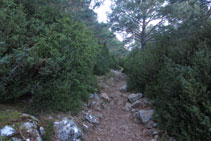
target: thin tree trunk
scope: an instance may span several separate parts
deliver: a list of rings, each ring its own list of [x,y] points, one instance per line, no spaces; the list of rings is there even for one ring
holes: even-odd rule
[[[146,16],[144,16],[143,19],[142,29],[141,36],[141,48],[144,48],[146,44]]]

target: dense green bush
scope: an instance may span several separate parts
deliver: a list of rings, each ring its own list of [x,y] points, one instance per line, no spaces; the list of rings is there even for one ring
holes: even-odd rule
[[[107,46],[105,42],[98,50],[98,54],[96,59],[96,63],[94,67],[94,73],[97,75],[103,75],[111,69],[119,69],[119,65],[117,60],[115,56],[111,55]]]
[[[2,0],[0,3],[0,51],[0,102],[14,101],[23,97],[32,97],[32,105],[34,109],[44,110],[49,109],[60,110],[65,111],[70,110],[78,111],[80,108],[83,101],[88,99],[88,93],[95,91],[96,79],[93,75],[93,70],[98,46],[91,33],[88,28],[80,23],[74,22],[69,16],[62,14],[56,14],[60,12],[46,5],[40,8],[39,10],[29,11],[27,5],[16,3],[12,0]]]
[[[120,70],[120,66],[119,62],[120,58],[119,60],[116,56],[112,55],[110,57],[110,61],[109,66],[110,68],[116,70]]]
[[[128,57],[126,65],[126,71],[129,77],[128,84],[130,89],[141,91],[148,97],[152,99],[155,108],[158,115],[156,119],[162,129],[166,130],[172,136],[176,137],[177,140],[211,140],[211,74],[211,24],[204,26],[203,30],[198,31],[197,33],[187,37],[188,38],[181,38],[171,35],[169,39],[164,35],[152,46],[138,52],[134,51],[132,55]]]
[[[148,48],[142,50],[138,49],[137,48],[133,50],[126,60],[123,66],[125,70],[125,71],[128,75],[129,78],[127,84],[128,82],[128,90],[133,90],[137,91],[144,92],[146,84],[148,84],[155,80],[159,71],[162,66],[162,62],[163,58],[162,55],[165,50],[166,49],[158,48],[153,46],[149,46]]]

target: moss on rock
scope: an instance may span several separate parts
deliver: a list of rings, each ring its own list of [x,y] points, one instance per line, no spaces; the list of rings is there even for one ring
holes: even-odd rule
[[[15,127],[19,122],[19,121],[23,120],[21,119],[22,115],[22,114],[16,111],[12,110],[5,110],[7,111],[3,110],[0,110],[0,127],[3,127],[5,125],[13,125],[14,123]]]

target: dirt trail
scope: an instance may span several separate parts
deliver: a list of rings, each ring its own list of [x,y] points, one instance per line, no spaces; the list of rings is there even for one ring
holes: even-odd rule
[[[107,106],[107,108],[101,111],[103,117],[99,125],[98,125],[91,131],[85,135],[85,141],[153,141],[153,137],[149,134],[149,130],[142,124],[138,121],[137,121],[131,112],[125,110],[125,106],[127,101],[127,97],[130,93],[122,93],[121,94],[120,89],[125,83],[126,85],[126,78],[124,74],[120,72],[117,72],[117,73],[111,80],[107,81],[109,83],[103,82],[104,78],[103,77],[99,79],[105,86],[103,90],[100,92],[104,93],[103,92],[107,94],[112,100]]]

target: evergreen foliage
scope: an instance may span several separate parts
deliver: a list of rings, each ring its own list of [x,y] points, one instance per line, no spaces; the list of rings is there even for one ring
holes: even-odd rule
[[[178,140],[198,141],[199,140],[211,140],[211,45],[211,9],[209,0],[182,0],[178,1],[174,0],[137,0],[133,1],[115,0],[110,15],[110,23],[98,23],[96,14],[90,8],[90,4],[93,0],[5,0],[0,0],[0,103],[5,103],[16,102],[23,99],[30,99],[30,109],[38,111],[52,110],[55,111],[70,111],[74,114],[81,110],[83,102],[88,100],[89,94],[95,92],[97,86],[96,75],[103,75],[111,69],[119,69],[119,65],[123,66],[128,76],[128,89],[132,91],[144,92],[146,97],[150,98],[156,111],[155,116],[160,128],[166,131]],[[127,34],[122,42],[116,39],[113,31]],[[123,47],[125,42],[130,47],[135,47],[128,56],[124,56],[128,51]],[[94,8],[104,1],[102,0],[95,0]],[[49,124],[49,131],[52,130],[52,125]],[[163,24],[166,20],[168,25]],[[153,23],[156,19],[157,23]]]
[[[152,42],[154,38],[153,33],[160,24],[163,23],[165,15],[160,13],[163,11],[164,5],[163,7],[164,1],[165,0],[130,0],[132,1],[126,0],[128,1],[122,0],[113,0],[115,4],[112,8],[112,12],[109,14],[111,29],[116,32],[122,33],[126,33],[128,35],[124,37],[124,43],[134,44],[134,43],[140,47],[138,48],[144,48],[148,42]],[[159,21],[156,23],[155,25],[155,21]]]
[[[44,5],[36,6],[24,1],[2,0],[0,4],[0,53],[0,99],[1,103],[15,101],[24,97],[32,97],[32,108],[40,110],[45,110],[50,109],[64,111],[71,110],[76,112],[81,109],[82,101],[87,100],[90,92],[94,92],[96,85],[95,75],[93,77],[93,70],[96,58],[98,45],[89,29],[83,24],[73,21],[70,16],[66,15],[54,7]],[[34,8],[30,6],[35,6]]]
[[[184,29],[169,30],[170,32],[158,36],[155,44],[148,45],[146,49],[139,51],[136,50],[132,51],[125,64],[126,71],[129,77],[128,84],[129,89],[144,92],[144,94],[152,100],[157,113],[156,119],[160,127],[168,132],[172,136],[176,137],[177,140],[211,140],[211,108],[211,86],[211,44],[211,23],[209,20],[207,24],[203,25],[201,30],[200,27],[193,35],[178,37],[178,33]]]
[[[117,60],[115,56],[111,55],[107,46],[105,42],[104,45],[99,48],[99,52],[96,59],[96,63],[94,69],[94,73],[97,75],[103,75],[109,71],[109,69],[118,69],[119,65]]]

